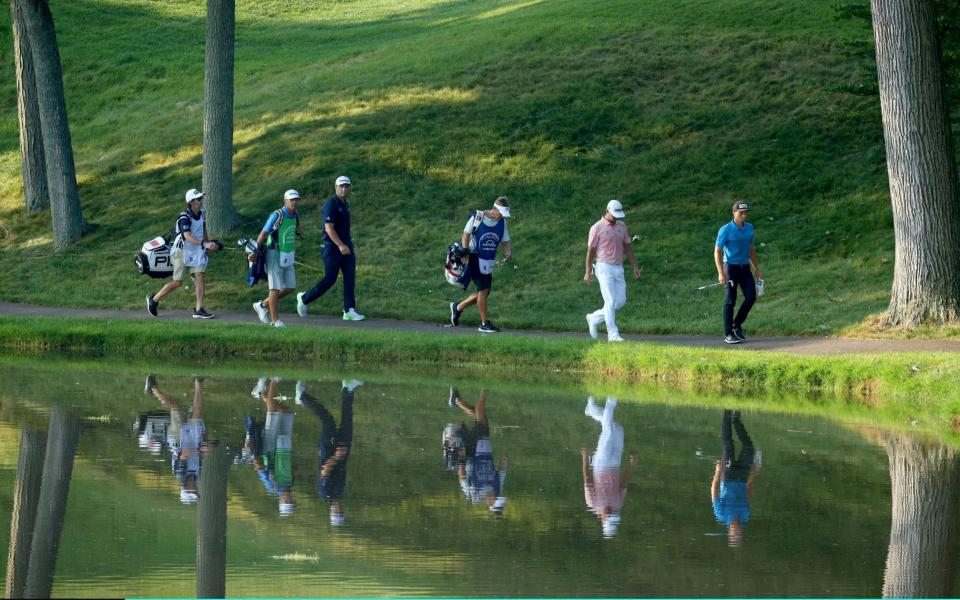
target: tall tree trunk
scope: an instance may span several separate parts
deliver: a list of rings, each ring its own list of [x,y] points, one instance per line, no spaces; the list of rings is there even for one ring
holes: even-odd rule
[[[960,318],[960,206],[954,150],[944,92],[941,59],[933,0],[870,0],[876,47],[878,77],[893,215],[896,250],[891,300],[885,319],[886,325],[912,327],[924,323],[943,323]]]
[[[10,528],[10,540],[6,575],[5,598],[22,598],[25,592],[27,572],[40,492],[46,442],[46,433],[26,427],[21,430],[21,434]]]
[[[207,226],[211,235],[220,236],[227,234],[240,224],[240,219],[234,207],[232,198],[233,118],[235,18],[235,0],[207,0],[205,65],[204,114],[202,188],[206,196]]]
[[[25,203],[28,214],[35,214],[49,209],[49,200],[47,188],[45,160],[33,62],[25,19],[19,0],[11,0],[11,9],[15,66],[16,75],[22,176]]]
[[[960,465],[953,450],[941,445],[927,446],[907,436],[891,435],[884,441],[889,459],[892,492],[892,512],[890,541],[884,577],[883,596],[887,598],[922,597],[952,597],[951,583],[954,577],[955,549],[960,478]]]
[[[52,15],[46,0],[21,0],[20,4],[26,20],[37,91],[37,97],[42,133],[55,249],[59,250],[77,241],[87,228],[81,209],[65,100],[59,53]]]
[[[51,412],[39,499],[29,562],[24,598],[50,598],[52,589],[59,544],[65,514],[76,446],[79,436],[79,423],[78,418],[56,405]]]
[[[199,485],[199,500],[197,514],[197,547],[196,558],[197,580],[197,598],[225,598],[227,510],[227,484],[230,461],[227,454],[223,448],[215,447],[211,453],[204,458],[203,470]]]

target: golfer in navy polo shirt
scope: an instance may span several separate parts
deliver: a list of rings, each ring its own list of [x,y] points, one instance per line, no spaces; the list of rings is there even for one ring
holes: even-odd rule
[[[756,299],[756,283],[751,272],[752,267],[757,279],[763,281],[757,260],[754,239],[754,226],[746,221],[749,209],[748,203],[742,201],[738,201],[733,204],[733,217],[731,221],[719,229],[716,241],[714,255],[719,281],[725,288],[725,299],[723,307],[724,341],[729,344],[741,343],[746,340],[742,327]],[[738,286],[745,297],[735,317],[733,312],[736,303]]]

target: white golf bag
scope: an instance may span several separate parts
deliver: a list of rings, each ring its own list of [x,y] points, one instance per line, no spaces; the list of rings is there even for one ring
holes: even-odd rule
[[[134,257],[134,263],[139,274],[146,275],[152,278],[163,278],[170,277],[173,272],[173,267],[171,258],[169,245],[162,236],[158,236],[143,244],[141,251]]]

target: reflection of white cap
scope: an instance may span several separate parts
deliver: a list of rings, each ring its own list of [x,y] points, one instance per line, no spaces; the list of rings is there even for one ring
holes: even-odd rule
[[[195,490],[181,489],[180,494],[180,501],[184,504],[191,504],[197,502],[198,498],[198,494]]]
[[[335,184],[336,186],[345,185],[351,186],[351,182],[350,179],[346,176],[340,176],[336,179]]]
[[[300,195],[298,191],[294,189],[288,189],[284,194],[284,200],[293,199],[300,199]]]
[[[613,538],[616,535],[621,518],[619,514],[610,514],[602,525],[603,537],[607,539]]]
[[[285,517],[293,515],[294,509],[294,504],[290,503],[279,503],[279,511],[280,515]]]
[[[191,189],[186,192],[185,197],[185,201],[188,203],[196,199],[205,197],[203,193],[196,189]]]
[[[615,218],[621,219],[625,217],[622,204],[619,200],[613,199],[608,202],[606,210],[612,214]]]
[[[342,526],[345,520],[343,514],[338,514],[330,513],[330,522],[332,526]]]

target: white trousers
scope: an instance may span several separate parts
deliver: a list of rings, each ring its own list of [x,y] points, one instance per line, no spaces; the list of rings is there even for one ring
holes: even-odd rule
[[[605,322],[608,338],[613,338],[619,336],[619,331],[615,321],[615,312],[624,306],[626,299],[626,285],[623,266],[605,263],[597,261],[594,267],[594,273],[599,284],[604,304],[602,308],[588,315],[592,323],[598,325]]]
[[[614,421],[614,411],[617,405],[616,399],[608,397],[602,411],[597,407],[594,398],[590,396],[585,410],[585,414],[601,423],[601,432],[591,465],[594,469],[615,467],[619,468],[624,447],[624,432],[622,427]]]

